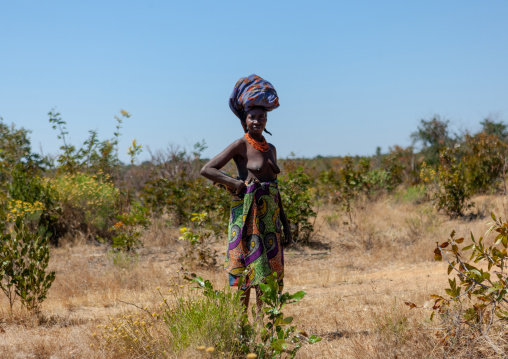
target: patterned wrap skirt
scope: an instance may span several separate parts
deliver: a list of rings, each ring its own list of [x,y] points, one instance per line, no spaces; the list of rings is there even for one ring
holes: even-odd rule
[[[284,271],[284,265],[283,250],[281,244],[281,230],[280,207],[281,201],[277,182],[259,182],[255,181],[247,185],[244,193],[234,197],[231,206],[231,213],[228,234],[228,248],[224,267],[229,274],[229,284],[237,287],[239,277],[245,273],[244,289],[264,283],[266,277],[275,272],[279,283],[279,290],[282,290]]]

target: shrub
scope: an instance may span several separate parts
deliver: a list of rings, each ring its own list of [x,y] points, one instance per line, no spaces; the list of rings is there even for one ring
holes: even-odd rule
[[[136,203],[129,208],[129,212],[122,213],[117,216],[118,221],[109,229],[113,232],[112,243],[113,248],[129,251],[143,245],[140,240],[141,234],[140,229],[146,229],[150,223],[148,215],[148,208],[142,207],[140,203]]]
[[[437,115],[430,120],[421,120],[417,130],[411,134],[414,143],[420,143],[422,147],[421,152],[424,156],[425,161],[432,166],[437,166],[440,160],[440,153],[444,151],[447,148],[454,145],[455,141],[451,136],[449,132],[449,120],[442,119]]]
[[[310,188],[310,181],[309,177],[304,171],[302,166],[286,164],[284,174],[280,177],[279,182],[281,197],[284,210],[289,223],[293,240],[304,244],[308,244],[311,235],[315,226],[311,222],[311,218],[316,217],[316,213],[312,208],[312,189]]]
[[[229,286],[222,290],[215,290],[209,281],[193,275],[191,280],[198,285],[202,292],[181,292],[180,297],[175,298],[177,302],[175,306],[166,302],[163,318],[169,332],[172,350],[177,353],[196,344],[207,347],[215,347],[216,352],[231,354],[240,352],[241,345],[242,326],[247,317],[242,309],[242,291],[233,291]]]
[[[404,177],[404,165],[399,162],[399,159],[396,153],[390,153],[383,158],[381,167],[386,173],[386,178],[384,182],[384,189],[389,193],[393,192],[403,181]]]
[[[437,335],[451,356],[458,350],[465,349],[473,358],[474,353],[483,357],[492,356],[501,357],[507,348],[504,340],[506,333],[508,318],[508,309],[506,296],[508,292],[508,283],[506,279],[505,269],[508,262],[508,222],[504,222],[492,214],[493,221],[485,236],[477,239],[471,232],[471,242],[460,250],[459,246],[466,241],[463,237],[455,238],[455,230],[450,234],[450,238],[442,243],[437,243],[434,252],[435,260],[448,262],[448,274],[454,274],[453,279],[449,279],[449,287],[445,289],[446,296],[438,295],[432,295],[434,303],[432,307],[433,311],[431,319],[438,318],[440,325]],[[487,245],[487,236],[491,233],[496,233],[493,243]],[[415,303],[405,303],[413,308]]]
[[[50,182],[56,191],[62,208],[62,214],[59,219],[59,225],[64,228],[64,232],[72,232],[79,229],[83,233],[90,236],[100,235],[103,237],[109,237],[108,229],[110,228],[116,212],[116,204],[118,199],[119,193],[118,189],[109,181],[106,175],[104,179],[100,176],[81,173],[74,174],[64,174],[57,177]]]
[[[321,181],[332,188],[332,199],[343,207],[345,212],[349,217],[350,223],[353,223],[352,208],[353,202],[362,195],[368,195],[370,189],[370,185],[367,180],[367,174],[370,169],[370,160],[363,158],[355,165],[351,156],[344,157],[342,167],[336,172],[332,170],[321,172]]]
[[[9,188],[9,195],[12,199],[8,205],[10,212],[9,218],[13,220],[21,215],[23,217],[28,215],[32,218],[32,222],[35,227],[40,227],[47,231],[52,243],[58,244],[58,238],[62,235],[58,220],[61,214],[61,208],[59,203],[58,192],[51,185],[49,180],[41,177],[33,170],[28,169],[21,165],[17,165],[12,172],[12,181]],[[37,219],[36,223],[33,219]]]
[[[418,164],[421,160],[415,156],[414,150],[412,146],[405,148],[397,145],[389,148],[388,159],[387,165],[394,166],[392,170],[396,178],[400,180],[410,186],[415,185],[419,183]]]
[[[44,162],[39,155],[32,153],[30,140],[28,136],[31,132],[23,128],[17,129],[14,124],[10,125],[10,126],[4,123],[2,118],[0,116],[0,189],[6,191],[12,179],[11,174],[15,167],[20,165],[26,168],[36,167],[40,165]]]
[[[182,259],[186,265],[194,266],[197,265],[205,267],[211,267],[216,265],[217,261],[217,251],[210,247],[210,239],[212,235],[212,232],[206,229],[206,224],[208,217],[208,213],[205,212],[201,213],[193,213],[191,220],[194,224],[196,230],[186,227],[179,228],[182,235],[178,239],[188,242],[190,248],[185,249],[185,253]]]
[[[223,290],[214,290],[210,282],[193,275],[193,279],[200,283],[198,287],[205,290],[196,290],[183,283],[181,278],[171,280],[168,296],[163,295],[159,287],[157,289],[161,299],[160,305],[150,310],[146,306],[143,312],[133,315],[127,315],[117,318],[111,318],[110,323],[99,327],[99,333],[94,333],[99,345],[108,351],[131,355],[138,357],[179,357],[190,351],[196,358],[199,349],[212,346],[215,352],[223,357],[234,357],[241,353],[241,342],[243,321],[246,317],[242,308],[241,290],[233,292],[229,287]]]
[[[202,178],[190,179],[186,177],[185,172],[175,178],[161,178],[153,179],[147,182],[141,195],[149,208],[155,213],[166,213],[171,214],[176,225],[189,224],[192,220],[193,213],[200,213],[205,212],[209,214],[206,219],[208,227],[212,229],[216,234],[226,232],[230,213],[231,195],[226,191],[220,190],[213,186],[206,180]]]
[[[293,317],[285,317],[282,311],[286,305],[295,304],[304,297],[306,293],[302,291],[292,294],[286,293],[282,293],[279,286],[276,273],[266,277],[266,283],[260,285],[260,289],[263,294],[260,299],[263,303],[263,312],[268,316],[268,322],[259,329],[259,342],[255,340],[254,350],[251,350],[261,358],[267,358],[285,357],[294,358],[301,347],[301,338],[306,337],[301,335],[302,331],[297,330],[296,326],[292,325]],[[318,342],[322,339],[313,335],[306,341],[311,344]],[[245,351],[252,351],[247,347]],[[252,328],[249,325],[247,329]]]
[[[33,203],[28,202],[24,202],[20,200],[9,200],[7,203],[7,211],[6,220],[12,222],[16,221],[19,218],[25,219],[29,222],[33,222],[34,220],[38,220],[45,209],[45,206],[41,202],[37,201]]]
[[[157,289],[161,299],[160,305],[150,311],[148,306],[140,313],[110,319],[109,323],[98,326],[99,332],[93,334],[99,346],[107,351],[138,357],[199,357],[199,351],[207,351],[210,355],[225,358],[242,358],[249,353],[256,353],[258,358],[293,358],[303,343],[307,342],[311,344],[322,340],[314,336],[307,338],[307,334],[291,325],[293,317],[284,317],[282,310],[286,305],[298,302],[306,293],[281,294],[275,276],[268,276],[266,284],[261,285],[263,306],[262,312],[269,318],[266,324],[254,313],[254,324],[249,324],[247,312],[242,308],[243,298],[243,290],[233,291],[229,286],[220,290],[215,289],[209,280],[204,280],[195,274],[187,274],[183,277],[190,284],[196,284],[193,288],[182,283],[182,278],[171,279],[168,297],[164,296],[158,287]]]
[[[474,205],[469,202],[470,192],[466,182],[463,164],[458,162],[456,155],[456,148],[445,150],[441,155],[441,163],[439,167],[438,176],[439,190],[434,194],[433,199],[438,210],[442,210],[451,218],[455,218],[463,215],[464,210]]]
[[[178,226],[189,224],[194,213],[207,212],[206,227],[213,230],[214,234],[227,233],[227,225],[230,214],[231,196],[227,191],[219,190],[198,174],[203,162],[200,157],[206,146],[204,141],[195,144],[192,151],[182,149],[177,146],[171,146],[164,151],[158,151],[152,155],[151,162],[155,165],[151,175],[141,192],[140,196],[153,213],[160,214],[165,213],[171,215],[173,223]]]
[[[404,168],[397,160],[396,156],[390,154],[383,157],[380,168],[373,169],[367,172],[365,176],[365,180],[368,184],[371,194],[381,191],[385,191],[389,193],[393,192],[402,182],[403,178],[403,172]]]
[[[11,310],[16,296],[20,299],[23,306],[34,313],[38,313],[41,305],[46,297],[47,292],[55,278],[55,272],[47,272],[50,256],[48,239],[42,232],[32,232],[26,227],[22,218],[18,218],[11,233],[6,233],[4,224],[0,224],[0,287],[4,293],[8,298]]]
[[[465,168],[465,179],[468,187],[472,193],[485,192],[492,188],[500,178],[503,173],[503,166],[504,168],[507,145],[500,141],[498,137],[493,135],[488,135],[484,133],[480,133],[474,136],[466,135],[464,145],[464,155],[462,160]]]

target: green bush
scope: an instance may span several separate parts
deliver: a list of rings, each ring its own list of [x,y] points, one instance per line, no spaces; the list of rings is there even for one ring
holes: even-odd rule
[[[163,295],[159,287],[157,289],[162,301],[150,311],[147,305],[139,314],[127,315],[117,318],[110,318],[110,323],[97,326],[99,333],[92,333],[101,348],[108,352],[114,352],[128,356],[157,358],[188,357],[201,357],[199,351],[206,351],[211,357],[230,358],[244,358],[246,354],[255,353],[258,358],[293,358],[304,343],[314,344],[322,339],[313,335],[308,338],[306,333],[292,325],[293,318],[284,316],[283,311],[286,306],[297,302],[304,297],[305,292],[298,292],[294,294],[280,293],[276,275],[267,277],[266,284],[260,285],[263,306],[257,315],[253,307],[253,323],[249,322],[248,315],[243,304],[243,291],[230,288],[216,289],[209,280],[204,280],[195,274],[185,274],[183,279],[187,281],[187,285],[182,284],[182,277],[170,279],[169,296]],[[267,321],[260,319],[262,315],[267,315]],[[242,287],[242,279],[238,285]]]
[[[448,279],[448,287],[443,295],[438,294],[431,295],[433,300],[431,320],[439,320],[439,326],[436,335],[444,346],[448,357],[455,357],[454,354],[467,352],[469,357],[503,357],[507,348],[505,338],[508,320],[508,312],[506,296],[508,292],[508,284],[505,272],[508,261],[508,223],[492,214],[493,222],[485,235],[478,238],[471,233],[470,240],[465,247],[459,248],[467,242],[464,237],[456,238],[453,230],[449,239],[441,243],[437,243],[434,252],[434,258],[438,261],[445,261],[448,265],[447,273],[453,277]],[[486,238],[491,232],[496,235],[492,242]],[[405,302],[412,308],[417,307],[415,303]]]
[[[142,243],[139,238],[141,237],[141,230],[146,229],[150,223],[150,220],[148,214],[148,208],[142,207],[140,203],[134,203],[129,210],[129,212],[125,212],[117,216],[117,222],[109,229],[113,232],[112,243],[113,248],[126,251],[142,246]]]
[[[194,280],[204,292],[188,291],[179,293],[184,294],[176,298],[176,305],[167,305],[163,315],[163,319],[168,328],[171,348],[176,354],[187,348],[197,346],[215,347],[215,351],[231,354],[240,352],[241,348],[242,324],[246,318],[242,306],[242,291],[233,291],[229,286],[222,290],[214,290],[210,281],[194,276]]]
[[[465,180],[471,193],[477,193],[486,192],[494,188],[497,181],[499,181],[503,173],[503,169],[505,162],[505,158],[507,150],[507,145],[500,141],[498,137],[493,135],[488,135],[484,133],[480,133],[474,136],[466,135],[464,145],[462,146],[464,154],[462,160],[465,170]]]
[[[6,234],[6,229],[4,224],[0,224],[0,287],[4,293],[8,298],[11,309],[16,298],[19,298],[23,306],[34,313],[38,313],[50,287],[55,278],[55,272],[47,272],[50,257],[48,237],[43,233],[31,231],[26,227],[22,218],[18,218],[11,232]]]
[[[448,128],[450,121],[442,119],[439,115],[435,115],[431,120],[420,120],[420,124],[415,132],[411,134],[414,143],[421,143],[421,154],[423,155],[426,162],[433,167],[437,167],[440,161],[440,155],[445,149],[454,145],[456,141],[451,135]]]
[[[17,165],[12,172],[12,181],[9,188],[9,195],[12,200],[22,202],[33,206],[37,204],[42,208],[41,213],[38,213],[36,226],[45,229],[50,237],[51,243],[58,244],[58,238],[62,235],[58,221],[61,214],[61,209],[59,201],[58,192],[53,188],[48,180],[41,177],[33,170],[28,170],[23,166]],[[25,214],[18,211],[20,215]]]
[[[278,284],[276,272],[266,278],[266,283],[260,285],[260,289],[262,293],[261,300],[263,303],[263,311],[267,316],[268,320],[259,331],[259,341],[255,340],[254,352],[261,358],[294,358],[302,345],[302,338],[301,333],[295,325],[291,325],[293,321],[293,317],[284,317],[283,310],[288,304],[295,304],[303,298],[306,294],[303,290],[293,294],[282,293]],[[310,345],[320,341],[322,339],[313,335],[307,340]],[[244,352],[251,351],[250,347],[246,350]],[[252,328],[249,325],[247,329]]]
[[[367,158],[361,158],[356,165],[352,157],[346,156],[343,160],[342,166],[338,171],[330,170],[322,172],[320,177],[322,182],[330,188],[332,196],[332,200],[342,206],[345,212],[349,217],[350,223],[353,223],[352,207],[355,200],[362,195],[368,195],[371,188],[370,184],[367,179],[368,174],[370,170],[370,160]]]
[[[230,213],[231,196],[227,191],[221,190],[213,186],[206,180],[202,178],[187,178],[186,173],[182,173],[174,178],[159,178],[153,179],[147,182],[142,192],[141,196],[147,205],[153,212],[158,214],[167,213],[171,215],[175,225],[189,224],[192,220],[193,213],[199,213],[206,212],[208,215],[206,220],[207,228],[212,229],[215,234],[223,233],[227,231],[227,225]]]
[[[181,259],[185,264],[191,267],[198,265],[204,267],[212,267],[216,265],[217,261],[217,251],[211,248],[211,240],[212,232],[206,228],[207,226],[208,215],[205,211],[201,213],[193,213],[191,220],[195,229],[184,227],[180,228],[181,235],[179,239],[187,242],[190,247],[185,250],[185,253]]]
[[[10,125],[10,126],[4,123],[2,118],[0,116],[0,189],[6,191],[12,179],[11,174],[15,167],[21,165],[27,168],[37,167],[44,162],[39,155],[32,153],[29,135],[30,131],[23,128],[17,129],[14,124]]]
[[[295,242],[299,242],[303,244],[308,244],[311,235],[314,229],[313,223],[311,223],[311,219],[316,216],[316,212],[312,208],[312,203],[313,197],[309,177],[304,171],[302,166],[291,165],[291,162],[284,166],[284,175],[280,176],[279,181],[280,190],[283,207],[290,226],[292,238]]]
[[[391,192],[394,188],[391,183],[393,181],[389,172],[381,168],[377,168],[369,171],[366,175],[366,180],[369,184],[371,191],[371,195],[384,191]]]
[[[414,149],[412,146],[406,148],[395,145],[397,146],[390,147],[384,168],[392,172],[394,179],[409,186],[413,186],[418,184],[420,179],[418,171],[418,165],[423,159],[423,155],[416,156]]]
[[[458,162],[456,148],[444,150],[441,155],[441,163],[439,167],[438,175],[439,191],[434,194],[433,199],[438,210],[442,210],[451,218],[455,218],[463,215],[464,210],[470,208],[473,204],[469,202],[471,192],[467,185],[464,168],[463,164]]]
[[[59,226],[62,227],[64,232],[73,232],[79,230],[86,235],[93,237],[99,235],[108,239],[111,234],[108,230],[111,226],[117,212],[117,203],[119,196],[119,190],[109,181],[107,175],[104,180],[101,176],[92,175],[83,173],[77,173],[75,174],[63,174],[58,176],[51,181],[51,185],[58,194],[59,201],[62,208],[62,213],[59,219]]]
[[[160,305],[155,306],[149,311],[147,306],[139,314],[127,315],[117,318],[111,318],[111,322],[99,327],[99,333],[93,333],[99,344],[106,352],[120,353],[122,357],[157,358],[200,357],[198,353],[208,347],[216,354],[222,358],[238,358],[242,352],[242,329],[246,316],[242,308],[242,291],[234,291],[228,287],[223,290],[213,290],[211,283],[193,275],[192,279],[196,280],[201,291],[184,284],[182,278],[170,280],[169,292],[164,295],[157,287],[161,300]]]

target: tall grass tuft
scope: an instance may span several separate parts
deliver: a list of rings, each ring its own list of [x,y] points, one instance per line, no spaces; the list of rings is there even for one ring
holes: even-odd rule
[[[204,290],[197,290],[180,278],[171,280],[166,297],[158,286],[157,288],[161,301],[158,305],[151,308],[147,307],[134,313],[111,318],[109,323],[97,326],[98,332],[92,334],[96,341],[95,345],[107,352],[139,358],[148,358],[197,357],[199,351],[206,349],[209,355],[227,358],[243,357],[241,353],[242,323],[246,315],[242,309],[242,303],[239,291],[233,292],[228,286],[223,290],[214,290],[208,280],[209,287]]]
[[[191,288],[180,292],[175,305],[167,305],[163,318],[169,332],[170,346],[173,352],[179,353],[189,348],[195,348],[199,346],[214,347],[217,352],[232,355],[240,352],[241,346],[240,340],[242,333],[242,320],[245,315],[242,309],[242,302],[239,292],[234,292],[228,286],[223,290],[213,290],[197,291]]]

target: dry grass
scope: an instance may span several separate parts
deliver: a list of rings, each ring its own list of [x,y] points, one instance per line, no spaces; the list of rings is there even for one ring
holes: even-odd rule
[[[324,340],[314,345],[305,345],[298,354],[300,358],[413,358],[447,357],[437,343],[432,325],[425,318],[430,314],[422,310],[409,310],[404,301],[424,304],[432,293],[442,293],[447,281],[446,266],[432,261],[435,241],[446,239],[453,228],[463,237],[471,231],[478,235],[485,231],[487,219],[477,216],[451,221],[445,216],[437,214],[425,204],[402,203],[386,198],[365,205],[355,212],[355,225],[343,225],[343,218],[330,208],[320,211],[317,221],[319,231],[314,235],[312,248],[293,249],[286,252],[286,270],[285,289],[291,292],[303,290],[308,294],[298,305],[288,309],[287,315],[293,315],[300,327],[308,332],[322,336]],[[0,297],[0,358],[111,358],[112,354],[94,345],[92,335],[97,325],[106,323],[109,317],[136,312],[136,307],[125,303],[132,303],[141,307],[157,305],[160,300],[155,287],[165,288],[180,266],[179,260],[184,247],[176,238],[179,234],[176,228],[167,228],[161,219],[143,237],[145,247],[132,259],[111,256],[104,246],[95,246],[78,239],[52,250],[51,269],[56,271],[56,279],[42,308],[41,318],[33,319],[16,305],[13,314],[9,313],[7,301]],[[473,199],[485,214],[494,211],[506,218],[508,213],[508,202],[501,197],[485,196]],[[226,276],[220,269],[200,270],[199,274],[211,280],[219,287],[225,283]],[[471,351],[456,351],[454,357],[471,357]],[[218,253],[224,253],[223,244],[217,244]],[[493,351],[484,350],[482,355],[488,358]],[[185,356],[195,357],[196,351]]]

